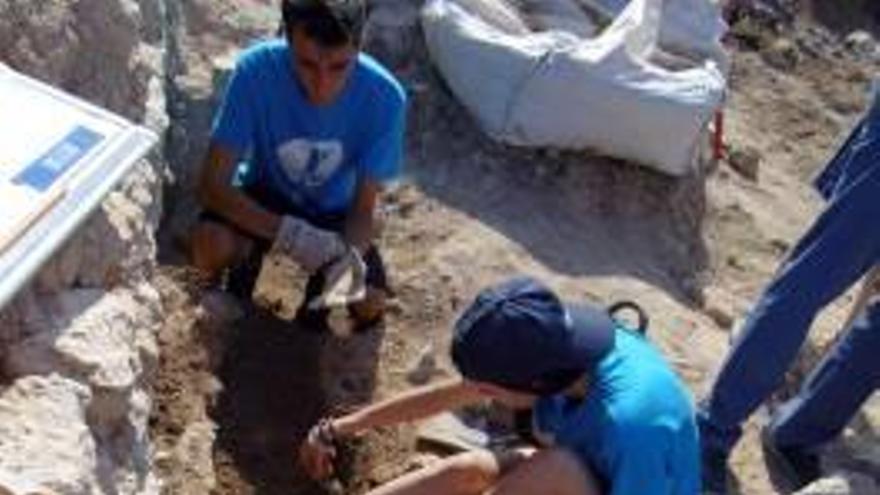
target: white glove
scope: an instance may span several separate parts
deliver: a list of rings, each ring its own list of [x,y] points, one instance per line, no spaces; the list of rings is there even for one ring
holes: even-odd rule
[[[304,269],[311,274],[346,253],[346,245],[340,235],[334,232],[318,228],[299,218],[291,216],[284,216],[276,236],[272,250],[287,255]]]

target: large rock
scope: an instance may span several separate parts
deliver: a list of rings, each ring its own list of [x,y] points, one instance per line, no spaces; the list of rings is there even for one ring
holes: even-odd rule
[[[67,291],[57,296],[44,298],[39,305],[32,306],[25,317],[31,335],[11,346],[6,365],[6,374],[14,377],[57,372],[89,386],[95,393],[97,403],[93,414],[100,422],[111,423],[126,417],[131,394],[147,377],[151,376],[157,364],[157,351],[154,337],[161,320],[159,297],[151,287],[144,285],[137,292],[122,290],[107,293],[94,289],[83,289]]]
[[[155,267],[156,247],[154,236],[161,214],[161,192],[162,180],[154,165],[145,160],[141,162],[116,190],[109,195],[91,218],[42,269],[36,280],[36,286],[41,292],[54,293],[69,287],[80,287],[101,289],[140,283],[152,276]]]
[[[31,376],[17,381],[0,395],[0,493],[4,489],[11,494],[44,493],[48,489],[60,495],[95,493],[101,492],[96,470],[98,462],[95,442],[85,421],[87,406],[91,395],[87,387],[54,374],[46,376]]]
[[[146,283],[134,290],[120,289],[109,293],[95,289],[69,290],[55,296],[31,299],[19,317],[25,328],[24,337],[8,349],[4,373],[18,384],[36,376],[63,376],[71,389],[87,391],[87,397],[83,402],[84,416],[66,421],[73,429],[84,428],[89,431],[95,448],[93,464],[77,466],[97,479],[104,493],[156,493],[159,487],[151,472],[148,420],[151,402],[147,391],[158,363],[155,335],[161,322],[161,307],[157,293]],[[0,458],[0,469],[7,462]],[[39,423],[40,417],[35,417],[32,422]]]

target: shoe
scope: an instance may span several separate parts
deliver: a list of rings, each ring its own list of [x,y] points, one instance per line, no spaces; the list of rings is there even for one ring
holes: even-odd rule
[[[729,475],[727,462],[729,457],[728,453],[720,450],[707,447],[701,448],[701,459],[702,495],[726,495],[728,492],[728,483]]]
[[[761,433],[761,442],[765,460],[770,470],[781,475],[792,490],[799,490],[821,477],[821,461],[818,455],[797,447],[786,447],[776,444],[769,429],[765,427]]]

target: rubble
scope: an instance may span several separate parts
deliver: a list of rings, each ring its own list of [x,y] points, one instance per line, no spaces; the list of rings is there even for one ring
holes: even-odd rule
[[[760,151],[752,147],[745,146],[743,147],[736,147],[729,152],[728,161],[730,167],[743,177],[754,182],[758,180],[760,166],[762,157]]]

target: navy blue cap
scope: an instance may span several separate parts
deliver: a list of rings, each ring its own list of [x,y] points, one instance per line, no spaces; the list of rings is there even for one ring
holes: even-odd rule
[[[606,310],[588,304],[566,305],[549,288],[529,277],[518,277],[482,291],[456,322],[451,352],[454,364],[465,378],[491,383],[514,390],[544,395],[557,393],[565,389],[593,367],[613,347],[615,322]]]

